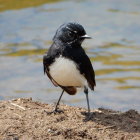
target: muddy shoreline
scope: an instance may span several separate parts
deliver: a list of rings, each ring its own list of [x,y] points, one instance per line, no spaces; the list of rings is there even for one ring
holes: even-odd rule
[[[90,119],[87,116],[86,110],[83,108],[67,106],[68,105],[60,105],[60,109],[64,112],[53,114],[55,113],[48,113],[53,110],[54,106],[52,105],[38,102],[31,99],[23,99],[21,98],[8,101],[0,101],[0,140],[44,140],[48,139],[55,140],[55,139],[60,140],[68,139],[79,140],[87,139],[100,140],[106,139],[115,140],[140,140],[140,114],[134,110],[130,110],[126,112],[122,112],[116,111],[100,108],[96,110],[92,110],[92,113]]]

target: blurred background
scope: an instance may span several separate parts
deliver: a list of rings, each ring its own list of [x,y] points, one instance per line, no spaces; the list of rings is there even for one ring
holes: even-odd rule
[[[56,102],[61,93],[61,89],[54,87],[47,77],[43,72],[42,58],[44,54],[50,46],[56,30],[59,26],[65,22],[72,21],[76,21],[83,25],[88,35],[92,36],[93,40],[86,40],[83,44],[83,46],[90,57],[96,74],[96,79],[97,85],[94,92],[90,91],[89,95],[91,108],[101,107],[124,111],[131,109],[135,109],[140,111],[140,0],[69,0],[0,0],[0,100],[7,100],[22,97],[31,97],[35,100],[47,103],[52,103]],[[86,99],[84,93],[80,90],[78,94],[74,96],[64,95],[62,101],[64,104],[82,107],[86,107]]]

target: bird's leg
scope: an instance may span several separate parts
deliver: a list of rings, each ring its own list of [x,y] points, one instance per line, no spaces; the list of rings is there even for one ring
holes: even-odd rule
[[[86,87],[84,87],[84,92],[86,95],[87,104],[88,108],[88,113],[90,116],[90,108],[88,95],[88,88]]]
[[[60,112],[58,110],[58,106],[61,99],[64,92],[64,89],[61,94],[55,107],[54,112]]]

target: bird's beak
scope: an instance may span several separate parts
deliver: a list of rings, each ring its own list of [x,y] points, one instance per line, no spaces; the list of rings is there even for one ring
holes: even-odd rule
[[[82,36],[81,37],[81,38],[90,39],[91,39],[93,38],[86,34]]]

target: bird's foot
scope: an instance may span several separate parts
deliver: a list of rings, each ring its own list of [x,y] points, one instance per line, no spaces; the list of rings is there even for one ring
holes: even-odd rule
[[[45,110],[45,112],[49,115],[53,114],[57,114],[64,113],[64,111],[59,109],[56,109],[54,110],[50,112],[49,112]]]
[[[85,112],[85,117],[84,121],[86,122],[92,120],[93,116],[93,113],[89,112],[87,112],[86,114]]]
[[[88,121],[92,119],[93,115],[92,113],[88,113],[87,118],[86,117],[87,121]]]
[[[61,114],[59,113],[64,113],[64,111],[59,109],[55,109],[53,112],[55,114],[59,114],[57,113]]]

